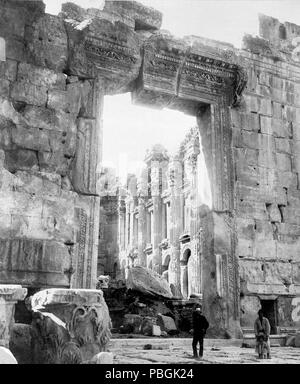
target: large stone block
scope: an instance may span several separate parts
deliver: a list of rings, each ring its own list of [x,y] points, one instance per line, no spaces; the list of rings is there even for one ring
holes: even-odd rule
[[[24,31],[27,13],[18,7],[14,7],[9,4],[2,3],[0,6],[0,35],[5,37],[8,36],[12,36],[18,38],[24,38]]]
[[[265,276],[265,282],[269,284],[278,284],[287,285],[292,283],[292,266],[290,263],[286,262],[278,262],[272,261],[274,262],[265,262],[264,268]]]
[[[177,332],[177,328],[174,319],[169,316],[165,316],[160,314],[158,314],[157,319],[157,325],[160,326],[161,330],[164,331],[168,333],[172,333]]]
[[[6,47],[6,58],[20,62],[25,60],[25,45],[23,40],[20,41],[18,38],[7,37],[6,39],[5,37]]]
[[[237,235],[239,240],[241,238],[249,240],[253,240],[255,236],[255,220],[253,219],[249,219],[241,218],[237,217],[236,221],[237,231]]]
[[[141,325],[143,320],[142,316],[134,314],[126,314],[124,317],[124,322],[123,324],[125,328],[128,328],[128,326],[132,328],[132,332],[137,334],[141,332]]]
[[[137,267],[130,268],[128,272],[128,276],[126,282],[127,288],[142,292],[149,295],[153,296],[160,296],[170,298],[173,296],[169,285],[167,281],[162,277],[156,273],[146,268],[139,266],[135,266]]]
[[[43,68],[33,65],[26,63],[20,63],[18,67],[17,78],[18,81],[27,81],[32,84],[40,87],[44,87],[48,89],[55,89],[64,90],[66,86],[66,80],[67,76],[65,74],[54,71],[47,68]]]
[[[282,211],[283,211],[283,221],[290,224],[300,225],[300,209],[295,207],[287,206],[288,207],[284,207]]]
[[[26,122],[30,127],[40,128],[52,131],[69,132],[76,133],[76,126],[75,122],[76,116],[65,112],[46,108],[28,105],[25,108],[22,115]]]
[[[241,238],[238,238],[237,241],[236,252],[238,257],[253,257],[253,240]]]
[[[276,163],[279,170],[285,172],[291,172],[291,156],[287,154],[281,153],[276,153]]]
[[[243,281],[251,283],[257,283],[264,282],[264,274],[263,267],[264,263],[260,261],[255,261],[255,259],[251,260],[247,260],[239,259],[239,266],[240,276]]]
[[[68,41],[63,19],[53,15],[45,14],[34,22],[27,25],[25,31],[26,51],[28,60],[37,65],[51,69],[55,71],[62,71],[67,67],[68,53]]]
[[[39,86],[32,84],[26,80],[21,80],[23,81],[18,81],[13,84],[11,92],[11,97],[16,101],[24,102],[28,104],[39,106],[45,106],[47,101],[47,88],[43,86]]]
[[[248,201],[243,199],[239,199],[237,202],[237,213],[238,217],[245,218],[254,219],[267,220],[268,218],[265,203],[257,201]]]
[[[271,169],[275,169],[276,167],[276,155],[273,151],[272,153],[272,149],[267,147],[267,148],[258,150],[258,165],[261,167],[265,167]]]
[[[12,129],[11,133],[12,143],[18,147],[18,148],[22,148],[37,151],[50,151],[49,138],[46,130],[39,129],[35,128],[31,128],[27,126],[19,125]]]
[[[265,134],[272,135],[279,138],[291,138],[292,136],[292,128],[289,122],[287,122],[281,119],[272,118],[267,116],[260,116],[260,120],[261,132]]]
[[[287,154],[291,154],[291,141],[290,139],[282,138],[275,138],[275,147],[277,152],[281,152]]]
[[[259,98],[255,96],[250,95],[245,93],[244,97],[246,104],[246,108],[247,112],[251,112],[258,113],[259,109]]]
[[[299,236],[297,239],[293,236],[289,240],[288,242],[286,238],[284,238],[280,241],[277,242],[277,255],[278,259],[279,259],[292,262],[293,261],[297,261],[298,257],[298,251],[300,244]],[[290,232],[291,235],[294,232]]]
[[[233,127],[236,128],[244,130],[258,132],[260,127],[259,126],[259,115],[256,113],[246,113],[238,112],[238,111],[234,109],[232,110],[231,111],[231,119]]]
[[[244,148],[235,148],[234,151],[235,162],[241,162],[244,164],[256,166],[258,165],[258,150],[254,149]]]
[[[272,107],[271,100],[269,99],[263,98],[261,99],[260,100],[260,104],[259,109],[258,111],[260,115],[268,116],[272,116]]]
[[[28,170],[26,169],[35,170],[39,170],[39,162],[36,151],[27,149],[14,149],[16,150],[12,150],[6,151],[5,156],[5,166],[9,171],[13,173],[17,171],[18,170]]]
[[[4,78],[10,81],[14,81],[16,80],[17,72],[17,61],[12,60],[8,59],[8,60],[1,62],[0,60],[0,77],[3,78]]]
[[[256,240],[253,246],[253,256],[257,259],[272,259],[272,260],[276,259],[277,255],[277,241],[272,239],[259,239],[261,240]]]
[[[0,281],[7,282],[20,283],[27,286],[34,286],[38,287],[45,286],[64,286],[68,287],[70,284],[70,277],[67,272],[70,268],[71,264],[71,256],[67,246],[58,242],[32,239],[9,239],[5,240],[0,240]]]
[[[3,97],[7,97],[8,99],[10,92],[10,83],[8,80],[4,79],[1,79],[0,77],[0,96]]]
[[[31,325],[27,324],[16,323],[12,328],[9,345],[9,347],[16,359],[19,364],[32,364],[31,343],[32,342],[31,337]]]
[[[77,364],[91,360],[97,353],[106,351],[111,334],[110,332],[111,324],[108,308],[103,297],[102,291],[98,290],[70,289],[49,289],[38,292],[31,298],[31,306],[34,313],[32,326],[33,340],[32,350],[33,362],[40,364]]]
[[[254,225],[255,231],[255,241],[273,240],[273,228],[272,224],[268,221],[259,220],[255,220],[255,227]]]

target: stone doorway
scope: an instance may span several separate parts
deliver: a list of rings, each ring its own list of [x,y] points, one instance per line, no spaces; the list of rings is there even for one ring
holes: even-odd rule
[[[228,329],[234,334],[239,334],[239,286],[238,263],[236,255],[235,182],[234,154],[232,150],[232,110],[238,102],[247,81],[247,76],[240,59],[230,45],[192,36],[180,40],[159,30],[156,23],[148,25],[150,19],[147,17],[147,34],[144,33],[145,24],[138,21],[135,28],[129,25],[120,33],[117,23],[104,25],[96,17],[86,31],[80,43],[73,41],[74,27],[70,27],[70,38],[73,43],[70,55],[72,73],[79,73],[87,78],[95,78],[94,100],[101,106],[95,125],[103,129],[102,112],[104,96],[131,92],[133,104],[142,105],[160,109],[168,108],[179,111],[196,118],[200,132],[204,155],[211,185],[212,199],[212,209],[200,211],[200,207],[195,207],[192,213],[195,223],[200,223],[192,253],[203,255],[203,297],[207,316],[218,332]],[[217,291],[215,264],[212,260],[212,254],[223,254],[228,256],[224,260],[224,297],[219,297]],[[180,245],[179,241],[171,249],[172,254],[169,270],[180,271]],[[158,251],[153,256],[153,269],[157,270],[157,264],[161,264],[160,255]],[[177,290],[180,286],[180,278],[176,272],[176,279],[170,280]],[[81,19],[80,12],[78,16],[73,11],[65,17]],[[176,227],[171,236],[175,239],[182,234]],[[174,188],[173,199],[176,205],[179,199]],[[78,167],[81,179],[86,173]],[[220,307],[224,313],[220,317]]]
[[[270,333],[273,334],[277,334],[278,318],[278,310],[277,299],[275,300],[261,300],[261,307],[263,311],[264,316],[268,319],[270,323],[271,329]]]

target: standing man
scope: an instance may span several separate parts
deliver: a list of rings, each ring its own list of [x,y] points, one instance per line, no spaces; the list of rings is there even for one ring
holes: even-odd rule
[[[193,313],[193,343],[192,341],[193,352],[194,358],[198,358],[197,347],[198,341],[200,345],[199,356],[201,359],[203,355],[203,341],[206,331],[209,326],[207,319],[203,316],[202,312],[202,308],[200,304],[197,304]]]
[[[258,317],[255,322],[254,325],[254,330],[256,338],[256,347],[255,351],[259,354],[259,359],[263,358],[263,343],[264,343],[267,349],[267,358],[269,359],[271,358],[270,347],[270,341],[269,337],[270,333],[270,325],[269,320],[265,317],[263,316],[263,312],[261,308],[258,312]]]

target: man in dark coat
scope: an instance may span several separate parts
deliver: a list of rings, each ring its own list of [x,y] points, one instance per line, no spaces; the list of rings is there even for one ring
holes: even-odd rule
[[[202,313],[202,309],[201,305],[196,305],[196,307],[193,313],[193,341],[192,345],[193,349],[193,354],[196,359],[198,356],[197,349],[197,345],[199,341],[200,346],[199,355],[200,359],[203,355],[203,341],[206,331],[209,326],[209,324],[207,320],[203,315]]]

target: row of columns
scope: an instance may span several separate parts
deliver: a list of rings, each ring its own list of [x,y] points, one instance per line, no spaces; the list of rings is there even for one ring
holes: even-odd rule
[[[199,220],[198,209],[200,202],[198,198],[198,185],[197,164],[199,151],[199,140],[197,147],[193,141],[192,146],[188,148],[183,160],[181,153],[169,159],[161,153],[151,153],[146,159],[147,167],[141,178],[135,180],[135,188],[132,182],[128,180],[128,196],[121,196],[120,209],[120,238],[121,248],[129,253],[135,248],[136,254],[135,265],[149,267],[150,261],[147,257],[151,257],[151,269],[160,274],[163,272],[161,243],[167,236],[170,255],[169,271],[168,276],[169,282],[173,287],[176,295],[180,296],[183,289],[184,281],[189,275],[193,282],[189,291],[196,293],[201,293],[201,269],[198,239]],[[180,259],[181,249],[180,236],[186,228],[190,236],[193,258],[192,268],[188,268],[187,262],[184,266]],[[188,191],[191,200],[188,225],[183,221],[184,200],[183,176],[189,181]],[[168,189],[167,195],[162,193]],[[187,174],[183,175],[184,169]],[[148,256],[144,251],[147,249]],[[148,247],[151,243],[152,248]]]

